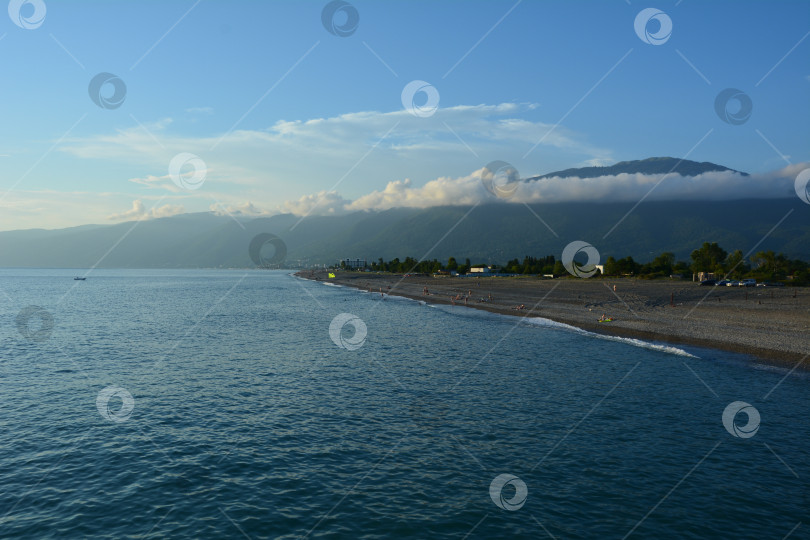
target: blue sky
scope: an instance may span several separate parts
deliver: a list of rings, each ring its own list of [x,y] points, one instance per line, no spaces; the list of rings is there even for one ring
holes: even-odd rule
[[[350,2],[360,18],[356,30],[345,38],[328,33],[321,20],[326,2],[93,2],[44,0],[45,18],[37,28],[21,28],[8,16],[0,22],[1,95],[0,160],[0,230],[37,227],[50,228],[213,209],[239,216],[291,211],[301,214],[350,209],[381,208],[413,199],[415,204],[466,202],[466,194],[449,188],[495,159],[510,162],[525,177],[570,167],[666,155],[716,163],[758,174],[809,161],[810,83],[810,3],[717,1],[483,2]],[[127,85],[124,103],[116,109],[102,109],[89,98],[88,83],[100,72],[114,73]],[[750,118],[739,126],[723,122],[715,111],[715,96],[730,86],[747,94],[754,106]],[[422,118],[403,108],[402,89],[413,80],[427,81],[440,97],[438,111]],[[672,34],[659,46],[642,41],[633,27],[638,12],[655,7],[672,21]],[[168,164],[179,153],[193,153],[205,163],[203,185],[192,191],[172,182]],[[22,3],[22,17],[31,21],[36,5]],[[655,35],[658,22],[651,21],[646,29]]]

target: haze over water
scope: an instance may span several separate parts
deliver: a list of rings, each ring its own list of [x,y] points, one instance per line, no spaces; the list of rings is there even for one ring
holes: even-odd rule
[[[0,426],[6,435],[0,444],[0,537],[203,537],[503,538],[661,538],[765,538],[800,537],[808,517],[808,376],[759,366],[744,356],[701,349],[649,348],[510,317],[443,308],[301,280],[281,271],[95,271],[86,282],[73,282],[71,270],[0,270],[2,335]],[[53,332],[42,341],[28,341],[17,330],[15,317],[27,305],[40,305],[54,316]],[[723,427],[723,410],[737,400],[754,406],[762,418],[754,435]],[[348,331],[330,337],[330,324],[344,312],[365,322],[365,341]],[[496,477],[513,474],[500,498],[489,495]],[[745,414],[739,413],[735,426],[744,428]]]

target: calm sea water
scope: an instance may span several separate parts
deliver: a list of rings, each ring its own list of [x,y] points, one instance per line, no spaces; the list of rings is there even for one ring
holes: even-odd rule
[[[763,367],[744,357],[716,351],[668,348],[601,338],[552,325],[457,308],[453,310],[300,280],[284,272],[96,270],[85,282],[73,281],[74,270],[4,270],[0,279],[0,537],[206,538],[494,538],[807,538],[810,534],[810,420],[810,379],[805,375]],[[29,306],[39,306],[53,317],[52,330],[41,328],[41,314]]]

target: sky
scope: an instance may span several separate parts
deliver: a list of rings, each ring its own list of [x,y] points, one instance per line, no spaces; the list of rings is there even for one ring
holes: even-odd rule
[[[690,193],[787,195],[787,182],[810,165],[810,2],[679,1],[445,1],[261,2],[204,0],[117,2],[102,1],[12,0],[0,24],[0,112],[0,230],[64,227],[159,217],[186,212],[215,211],[238,219],[284,212],[308,215],[407,205],[466,204],[485,196],[480,179],[486,165],[497,160],[508,163],[525,178],[567,168],[662,156],[712,162],[753,174],[741,185],[737,176],[711,175],[683,188]],[[614,184],[552,181],[519,189],[519,196],[528,201],[640,197],[661,178],[614,177]],[[658,190],[657,197],[678,197],[675,188]]]

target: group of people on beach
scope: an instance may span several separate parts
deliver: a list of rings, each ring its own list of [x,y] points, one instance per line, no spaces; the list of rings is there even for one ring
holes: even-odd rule
[[[451,304],[455,305],[455,302],[463,300],[465,305],[467,305],[468,301],[468,296],[461,293],[458,294],[450,297]]]
[[[381,285],[378,289],[381,299],[385,298],[386,293],[384,293],[382,288]],[[368,284],[366,284],[369,293],[373,293],[374,292],[372,287]],[[391,285],[387,286],[387,291],[390,291],[391,287]]]
[[[468,289],[465,295],[463,291],[449,297],[450,303],[455,306],[457,302],[463,301],[466,307],[472,297],[472,290]],[[488,293],[486,297],[480,297],[475,301],[478,303],[488,303],[494,300],[492,293]],[[515,311],[526,311],[526,304],[517,304],[510,308]],[[612,318],[603,313],[598,322],[613,322]],[[423,286],[422,296],[430,296],[431,294],[427,286]],[[378,289],[381,299],[385,299],[386,294],[381,285]],[[370,284],[367,283],[368,292],[374,292]],[[391,286],[387,285],[387,291],[391,291]],[[476,282],[476,287],[480,287],[480,283]],[[616,291],[616,286],[614,285],[612,290]]]
[[[451,304],[455,305],[455,301],[462,301],[463,299],[465,305],[467,305],[469,300],[472,298],[472,292],[469,288],[466,295],[462,291],[454,296],[449,297]],[[475,301],[478,303],[485,303],[494,301],[494,296],[490,293],[485,297],[480,297]],[[481,286],[477,282],[476,286]],[[427,290],[427,288],[424,289]]]

